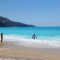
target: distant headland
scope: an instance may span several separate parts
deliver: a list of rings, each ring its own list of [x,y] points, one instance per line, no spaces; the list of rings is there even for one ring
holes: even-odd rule
[[[0,27],[36,27],[33,25],[31,25],[19,22],[11,21],[10,19],[0,16]]]

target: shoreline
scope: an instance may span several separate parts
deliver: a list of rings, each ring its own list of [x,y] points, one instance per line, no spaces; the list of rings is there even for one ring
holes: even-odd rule
[[[8,57],[14,58],[13,57],[17,59],[18,57],[19,59],[22,58],[22,60],[30,60],[28,59],[33,60],[60,60],[60,48],[34,48],[28,47],[18,46],[14,45],[13,41],[11,44],[11,42],[7,43],[8,42],[3,42],[1,47],[0,45],[0,56],[5,57],[3,56]],[[1,42],[0,44],[1,46]]]
[[[15,42],[10,42],[12,41],[9,42],[5,41],[1,43],[0,41],[0,48],[6,48],[11,49],[24,50],[32,50],[36,51],[40,52],[38,51],[45,52],[43,51],[48,52],[46,51],[51,52],[53,52],[51,53],[56,52],[56,53],[60,52],[60,48],[47,48],[41,47],[43,48],[39,47],[41,48],[33,47],[28,47],[16,45]]]

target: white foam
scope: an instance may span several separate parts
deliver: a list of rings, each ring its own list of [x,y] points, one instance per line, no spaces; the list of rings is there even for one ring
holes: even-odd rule
[[[15,35],[5,35],[4,37],[4,41],[11,41],[15,42],[16,45],[21,46],[30,47],[43,48],[55,48],[60,47],[60,41],[58,40],[52,40],[48,39],[50,40],[44,39],[46,40],[36,39],[37,40],[29,39],[25,38],[25,36],[21,36],[17,35],[19,36]]]

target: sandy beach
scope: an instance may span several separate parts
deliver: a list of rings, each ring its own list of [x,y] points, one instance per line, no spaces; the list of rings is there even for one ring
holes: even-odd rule
[[[13,43],[9,42],[2,42],[4,43],[0,43],[0,60],[5,60],[3,59],[7,60],[5,59],[10,60],[60,60],[60,48],[38,48],[40,49],[36,48],[32,48],[19,46],[15,46]]]

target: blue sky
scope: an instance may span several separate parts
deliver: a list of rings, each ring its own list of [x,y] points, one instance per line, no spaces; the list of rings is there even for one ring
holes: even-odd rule
[[[14,21],[23,22],[23,23],[32,24],[38,26],[60,26],[60,0],[0,0],[0,16],[6,17]]]

